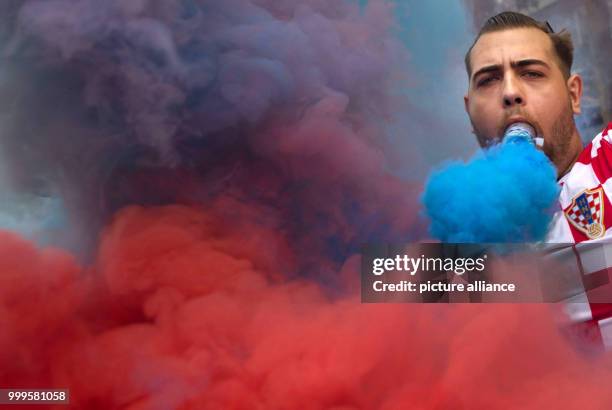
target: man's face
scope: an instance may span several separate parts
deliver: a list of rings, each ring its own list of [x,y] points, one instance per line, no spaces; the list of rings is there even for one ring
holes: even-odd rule
[[[472,71],[469,83],[469,89],[465,99],[465,106],[480,145],[484,147],[501,138],[506,128],[512,123],[521,121],[529,123],[535,128],[538,135],[544,138],[543,150],[555,165],[560,173],[564,172],[580,152],[581,142],[575,126],[573,115],[580,112],[581,81],[579,77],[573,76],[566,80],[559,66],[551,40],[546,33],[534,28],[514,28],[482,35],[472,49],[470,57]]]

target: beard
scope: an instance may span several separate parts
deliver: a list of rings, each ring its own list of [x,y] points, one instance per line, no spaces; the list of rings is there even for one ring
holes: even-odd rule
[[[493,137],[482,132],[478,128],[470,118],[474,134],[476,135],[479,144],[482,148],[486,148],[501,141],[506,128],[507,118],[520,115],[535,128],[538,136],[544,136],[544,145],[541,149],[549,159],[557,168],[559,175],[563,175],[570,164],[574,157],[571,152],[572,146],[572,137],[576,131],[576,127],[570,101],[554,122],[548,135],[544,135],[541,126],[537,120],[519,111],[515,111],[508,113],[498,128],[497,135]]]
[[[554,122],[548,142],[545,138],[543,150],[549,159],[556,165],[560,175],[564,174],[566,169],[569,165],[568,161],[572,161],[571,148],[572,137],[576,131],[576,127],[571,106],[568,105],[566,109],[561,114],[558,119]]]

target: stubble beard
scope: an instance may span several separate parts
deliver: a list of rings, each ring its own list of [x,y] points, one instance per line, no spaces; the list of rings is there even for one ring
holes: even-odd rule
[[[577,133],[576,127],[571,106],[568,105],[551,129],[550,142],[545,141],[543,151],[556,167],[559,176],[565,174],[575,159],[575,155],[571,152],[572,148],[572,136]]]
[[[571,153],[572,145],[572,136],[577,132],[572,109],[569,102],[565,109],[553,124],[550,134],[545,139],[542,149],[545,154],[557,169],[559,175],[563,175],[576,157]],[[480,132],[470,117],[473,131],[481,147],[486,148],[500,141],[499,137],[492,137]]]

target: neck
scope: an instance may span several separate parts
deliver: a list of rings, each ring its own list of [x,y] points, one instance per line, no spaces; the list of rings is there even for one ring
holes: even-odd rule
[[[576,129],[574,137],[573,135],[572,140],[576,142],[572,147],[573,156],[570,159],[570,160],[564,168],[558,168],[558,175],[557,180],[561,179],[565,175],[570,171],[582,152],[583,148],[581,137]]]

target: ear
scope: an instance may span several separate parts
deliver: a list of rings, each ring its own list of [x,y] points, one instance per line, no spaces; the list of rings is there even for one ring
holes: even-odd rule
[[[570,95],[571,105],[574,114],[581,114],[581,100],[583,88],[583,84],[582,79],[578,74],[572,74],[567,81],[567,87]]]
[[[469,102],[469,98],[467,94],[463,96],[464,100],[464,106],[466,113],[468,113],[469,116],[468,106]]]

